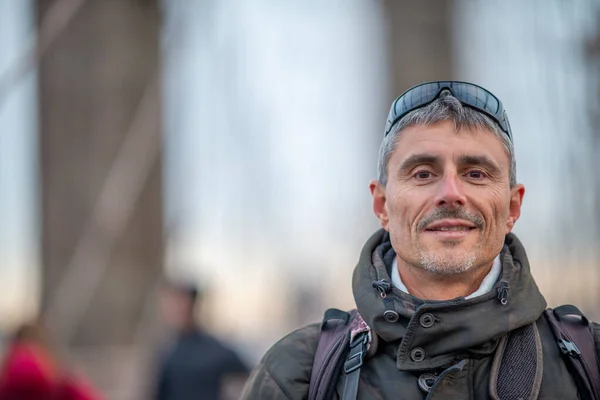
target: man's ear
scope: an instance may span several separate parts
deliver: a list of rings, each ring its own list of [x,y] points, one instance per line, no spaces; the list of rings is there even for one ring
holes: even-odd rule
[[[378,180],[374,180],[370,182],[369,186],[373,199],[373,210],[381,225],[384,230],[389,231],[389,218],[386,207],[386,195],[385,188]]]
[[[512,231],[516,222],[520,216],[521,212],[521,208],[525,190],[524,186],[521,184],[519,184],[514,187],[511,190],[509,210],[506,227],[506,234]]]

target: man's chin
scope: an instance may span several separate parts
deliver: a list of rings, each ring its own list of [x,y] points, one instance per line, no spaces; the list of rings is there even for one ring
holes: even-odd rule
[[[456,249],[457,250],[442,249],[442,250],[426,252],[421,254],[420,261],[422,268],[430,272],[441,275],[454,275],[466,272],[472,268],[477,257],[473,252],[467,252]]]

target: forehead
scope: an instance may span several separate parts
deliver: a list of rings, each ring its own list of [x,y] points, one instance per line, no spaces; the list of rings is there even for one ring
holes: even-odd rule
[[[443,159],[450,158],[454,159],[463,155],[484,156],[493,160],[504,170],[508,172],[509,164],[509,158],[504,143],[491,131],[481,128],[462,128],[457,131],[453,121],[444,121],[430,126],[424,125],[418,125],[407,127],[400,132],[390,162],[397,163],[415,154],[429,154]]]

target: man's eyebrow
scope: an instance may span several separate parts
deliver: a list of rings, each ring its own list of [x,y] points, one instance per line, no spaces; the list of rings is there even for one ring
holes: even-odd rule
[[[458,160],[459,164],[465,165],[482,166],[491,172],[496,174],[501,172],[501,168],[497,165],[498,164],[486,156],[482,155],[464,155],[460,156]]]
[[[440,164],[440,157],[434,155],[428,154],[413,154],[406,159],[400,164],[399,168],[399,172],[406,172],[412,170],[415,166],[423,164]]]

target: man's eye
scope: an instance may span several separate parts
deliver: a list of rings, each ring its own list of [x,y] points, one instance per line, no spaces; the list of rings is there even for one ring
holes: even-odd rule
[[[414,175],[415,177],[416,178],[421,180],[428,179],[432,176],[432,173],[429,171],[422,171],[418,172]]]
[[[475,171],[469,171],[467,174],[469,178],[476,179],[481,179],[485,177],[485,174],[481,171],[473,170]]]

